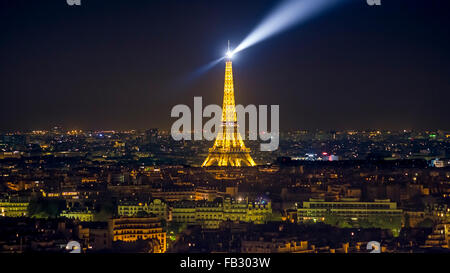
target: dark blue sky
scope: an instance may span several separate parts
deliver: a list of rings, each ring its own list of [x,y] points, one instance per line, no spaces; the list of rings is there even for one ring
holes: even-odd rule
[[[0,108],[0,130],[48,128],[56,124],[71,128],[94,129],[169,128],[174,119],[170,119],[170,109],[177,104],[193,105],[193,96],[202,96],[205,104],[221,104],[223,86],[224,64],[220,64],[208,72],[190,81],[183,80],[197,68],[221,56],[224,52],[228,38],[235,46],[280,2],[267,0],[207,1],[82,0],[81,7],[69,7],[64,0],[0,1],[0,93],[2,104]],[[369,7],[364,0],[350,0],[350,2],[328,11],[290,30],[240,52],[233,62],[237,104],[280,104],[280,129],[297,129],[384,128],[388,129],[421,128],[450,129],[450,66],[449,3],[436,0],[383,0],[380,7]]]

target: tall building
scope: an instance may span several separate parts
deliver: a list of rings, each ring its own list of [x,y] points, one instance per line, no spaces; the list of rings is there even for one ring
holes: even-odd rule
[[[256,165],[250,154],[250,149],[245,147],[243,140],[238,130],[237,117],[235,105],[234,91],[232,67],[231,54],[229,54],[226,63],[225,75],[224,94],[222,112],[221,127],[218,133],[213,147],[209,149],[209,154],[201,166],[204,167],[215,165],[222,166],[254,166]]]

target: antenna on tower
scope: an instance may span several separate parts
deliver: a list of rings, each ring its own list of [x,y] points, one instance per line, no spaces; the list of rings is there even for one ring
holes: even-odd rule
[[[230,60],[232,58],[233,54],[233,53],[230,49],[230,42],[228,39],[228,49],[226,53],[226,57]]]

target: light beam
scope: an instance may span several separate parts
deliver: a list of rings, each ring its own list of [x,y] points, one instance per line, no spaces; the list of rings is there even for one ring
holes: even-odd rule
[[[346,0],[284,0],[281,4],[276,7],[244,40],[233,50],[233,54],[243,50],[292,27],[297,24],[301,23],[314,16],[335,4]]]
[[[230,50],[229,40],[228,43],[228,50],[224,56],[201,67],[194,71],[189,77],[191,80],[207,72],[221,61],[225,59],[230,59],[237,53],[264,40],[282,32],[300,23],[304,22],[314,16],[340,2],[348,1],[350,0],[283,0],[283,2],[276,7],[234,50]]]

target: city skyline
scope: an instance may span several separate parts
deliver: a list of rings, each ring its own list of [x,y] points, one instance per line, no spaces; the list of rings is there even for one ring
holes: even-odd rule
[[[450,110],[450,66],[449,3],[438,0],[232,0],[224,2],[207,0],[104,0],[18,0],[0,2],[0,89],[2,104],[0,108],[0,256],[12,257],[28,253],[44,253],[76,257],[109,257],[101,267],[111,263],[110,255],[139,253],[148,255],[120,256],[122,266],[138,265],[137,257],[143,257],[143,264],[174,271],[236,271],[274,272],[282,265],[311,261],[311,257],[336,257],[347,265],[354,254],[382,253],[394,258],[397,253],[450,253]],[[52,265],[53,256],[32,255],[41,263]]]

